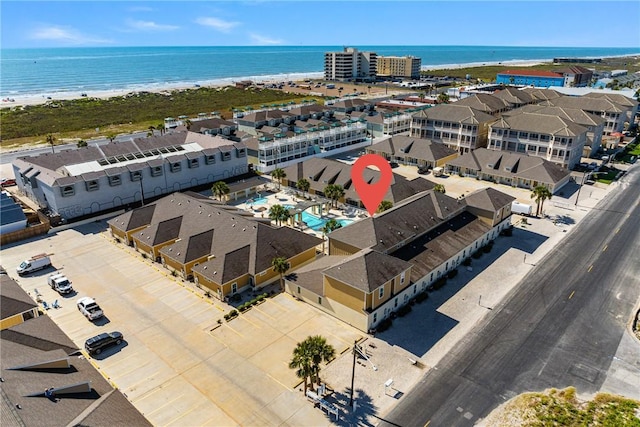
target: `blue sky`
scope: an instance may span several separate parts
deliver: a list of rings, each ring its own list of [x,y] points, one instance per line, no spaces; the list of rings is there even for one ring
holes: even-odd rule
[[[533,2],[511,1],[450,1],[446,2],[426,1],[265,1],[199,1],[185,2],[163,1],[141,2],[119,1],[1,1],[1,44],[3,48],[65,47],[78,46],[229,46],[252,45],[438,45],[554,46],[585,47],[640,47],[640,2],[636,0],[622,1],[537,1]]]

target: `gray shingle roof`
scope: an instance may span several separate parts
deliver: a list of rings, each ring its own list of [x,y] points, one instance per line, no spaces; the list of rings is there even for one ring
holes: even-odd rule
[[[367,293],[371,293],[384,284],[400,274],[410,268],[410,264],[397,258],[367,249],[355,254],[344,260],[338,264],[324,271],[325,276],[326,275]]]
[[[459,105],[468,106],[477,110],[493,115],[500,111],[510,108],[510,104],[503,99],[494,96],[490,94],[484,94],[475,94],[460,100],[455,103],[455,105]]]
[[[440,104],[428,109],[422,110],[413,114],[413,117],[425,118],[463,124],[477,124],[495,121],[495,117],[482,111],[473,108],[465,105],[457,105],[457,103],[451,104]]]
[[[0,295],[1,299],[0,304],[0,319],[5,319],[14,315],[19,314],[37,307],[38,306],[20,287],[17,283],[6,274],[2,274],[0,277]]]
[[[519,90],[511,87],[507,87],[498,91],[494,92],[493,96],[503,100],[513,106],[518,106],[535,102],[536,100],[532,95],[527,92]]]
[[[507,177],[520,177],[526,179],[534,180],[542,183],[554,185],[566,178],[569,172],[563,169],[558,165],[542,158],[518,153],[479,148],[462,156],[447,162],[448,165],[462,167],[496,176]],[[505,168],[511,168],[507,171]]]
[[[508,129],[518,131],[535,132],[549,135],[564,136],[576,136],[587,132],[587,128],[576,123],[568,119],[554,115],[543,114],[539,112],[532,113],[520,111],[515,111],[507,116],[503,115],[499,120],[489,126],[492,128]]]
[[[367,150],[386,153],[391,155],[404,156],[427,161],[434,162],[457,153],[457,151],[450,148],[443,144],[434,143],[430,140],[417,138],[408,136],[395,135],[385,140],[370,146]]]
[[[604,123],[606,121],[601,117],[587,112],[581,109],[565,107],[554,107],[545,102],[543,105],[527,105],[515,110],[510,111],[503,114],[505,116],[514,115],[523,112],[535,113],[553,116],[557,116],[571,121],[585,127],[598,126]]]
[[[495,212],[510,204],[516,199],[512,196],[489,187],[485,188],[479,189],[469,194],[464,198],[468,206],[473,207],[487,211],[491,211]]]

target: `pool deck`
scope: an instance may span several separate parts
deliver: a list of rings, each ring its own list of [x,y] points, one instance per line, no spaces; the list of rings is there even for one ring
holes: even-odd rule
[[[255,217],[262,218],[268,218],[268,212],[271,206],[277,204],[294,206],[299,202],[308,202],[310,201],[302,197],[296,197],[296,190],[286,187],[281,187],[280,191],[276,190],[261,192],[259,197],[266,198],[266,203],[252,205],[251,201],[257,198],[256,196],[229,202],[227,204],[252,213]],[[368,216],[366,211],[347,206],[343,209],[330,209],[328,213],[324,210],[322,218],[326,219],[347,220],[355,222]],[[303,223],[303,228],[297,227],[296,228],[320,238],[323,238],[323,233],[312,229]],[[308,211],[316,216],[320,216],[317,213]]]

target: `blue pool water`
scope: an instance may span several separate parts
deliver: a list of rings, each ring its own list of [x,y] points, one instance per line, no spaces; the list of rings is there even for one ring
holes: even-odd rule
[[[326,223],[329,219],[320,218],[314,215],[310,214],[303,210],[302,215],[302,219],[307,225],[307,226],[316,231],[320,231],[321,229]],[[341,219],[337,221],[344,227],[352,223],[352,220]]]
[[[266,204],[267,202],[267,198],[263,197],[259,197],[259,198],[250,199],[252,200],[251,202],[247,201],[247,203],[253,206],[254,205],[259,205]]]

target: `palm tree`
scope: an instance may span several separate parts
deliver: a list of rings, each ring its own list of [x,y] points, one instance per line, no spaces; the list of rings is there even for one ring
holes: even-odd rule
[[[56,139],[54,135],[50,133],[46,135],[46,142],[50,145],[52,149],[52,153],[55,153],[54,148],[55,143]]]
[[[443,92],[439,94],[437,98],[437,102],[441,104],[445,104],[449,102],[449,95]]]
[[[108,142],[112,142],[116,139],[117,135],[113,133],[110,133],[106,135],[106,138],[110,141]]]
[[[298,343],[293,352],[293,357],[289,364],[289,369],[296,369],[296,377],[303,379],[304,387],[304,394],[306,395],[308,383],[308,380],[311,375],[312,356],[311,355],[308,340]]]
[[[290,264],[285,257],[277,257],[272,260],[272,266],[275,272],[280,275],[280,285],[282,292],[284,289],[284,275],[290,268]]]
[[[337,229],[341,228],[342,224],[338,221],[336,219],[332,218],[327,221],[321,229],[321,230],[324,234],[328,234]]]
[[[393,207],[393,203],[391,201],[383,200],[379,205],[376,212],[378,213],[383,212]]]
[[[552,198],[552,194],[546,186],[542,185],[537,185],[532,191],[531,198],[535,200],[537,204],[536,215],[537,217],[542,213],[544,201]]]
[[[319,335],[306,338],[309,343],[310,351],[312,359],[312,375],[315,375],[318,387],[321,383],[319,374],[320,370],[320,365],[323,362],[327,363],[335,357],[335,350],[333,346],[327,343],[326,338]]]
[[[278,183],[278,190],[280,190],[280,187],[282,183],[282,181],[286,176],[286,174],[284,170],[280,168],[276,168],[271,174],[272,178],[276,179]]]
[[[156,129],[152,124],[151,126],[149,126],[148,130],[149,130],[147,134],[148,137],[153,136]]]
[[[280,225],[284,221],[288,220],[290,216],[289,211],[279,204],[274,204],[269,210],[269,218],[275,221]]]
[[[212,194],[216,196],[220,201],[224,201],[224,197],[228,194],[229,194],[230,190],[226,183],[223,181],[216,181],[212,186]]]
[[[341,185],[333,184],[329,184],[324,188],[323,192],[325,196],[332,200],[332,206],[337,207],[337,201],[345,195],[344,189]]]
[[[161,137],[165,132],[165,126],[163,122],[162,122],[157,125],[156,124],[156,129],[159,130]]]
[[[189,130],[190,130],[192,123],[190,119],[185,119],[184,124],[188,131]]]
[[[307,179],[303,178],[302,178],[297,181],[296,186],[298,189],[302,191],[304,196],[306,196],[305,192],[306,193],[309,189],[310,187],[310,183]]]
[[[446,190],[443,184],[436,184],[433,189],[435,192],[439,192],[443,194],[447,193],[446,192]]]

